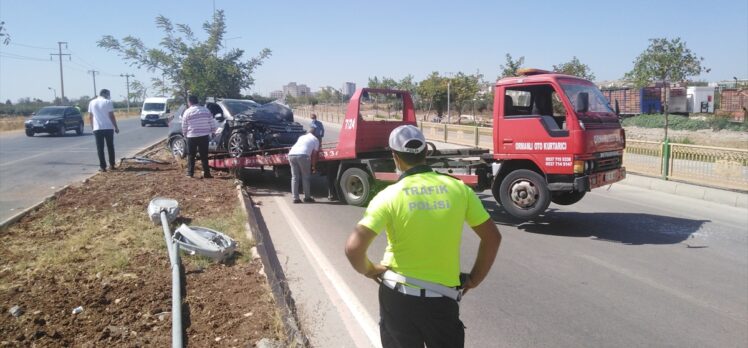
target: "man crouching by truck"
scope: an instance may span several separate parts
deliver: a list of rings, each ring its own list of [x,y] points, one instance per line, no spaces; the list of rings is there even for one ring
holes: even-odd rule
[[[425,164],[426,142],[421,130],[411,125],[397,127],[390,135],[389,142],[397,170],[401,173],[398,182],[386,188],[374,197],[346,243],[345,252],[355,270],[379,283],[380,323],[380,336],[383,347],[464,347],[464,326],[460,320],[458,303],[463,295],[480,284],[486,277],[495,259],[501,240],[501,234],[473,190],[457,179],[435,172]],[[460,274],[460,247],[463,222],[468,223],[481,240],[473,268],[469,274]],[[367,250],[373,240],[386,228],[387,232],[387,246],[381,263],[374,264],[367,258]]]

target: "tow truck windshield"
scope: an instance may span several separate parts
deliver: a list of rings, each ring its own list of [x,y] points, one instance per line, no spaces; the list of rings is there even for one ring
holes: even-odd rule
[[[601,123],[618,122],[618,117],[611,108],[607,100],[595,86],[591,85],[575,83],[569,83],[561,82],[561,85],[574,110],[579,110],[578,101],[577,96],[581,93],[586,93],[588,97],[588,106],[587,110],[582,112],[578,111],[576,113],[579,120],[586,123]]]

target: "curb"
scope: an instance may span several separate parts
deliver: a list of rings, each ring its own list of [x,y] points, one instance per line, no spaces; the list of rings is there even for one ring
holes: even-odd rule
[[[252,249],[253,258],[259,258],[262,263],[262,271],[268,282],[283,323],[288,340],[287,347],[309,347],[309,339],[301,332],[294,300],[287,282],[267,228],[260,227],[260,223],[251,198],[241,184],[237,184],[237,191],[241,205],[247,217],[247,222],[246,226],[250,239],[257,244]]]
[[[55,199],[71,185],[68,184],[55,191],[38,202],[16,214],[5,220],[0,223],[0,231],[5,231],[9,227],[31,212],[36,211],[39,207],[48,202]],[[138,156],[150,151],[166,140],[159,140],[159,141],[137,152],[134,156]],[[85,182],[99,173],[95,173],[90,176],[83,179],[81,182]],[[121,165],[123,158],[120,158],[119,164]]]
[[[633,186],[680,196],[693,198],[714,203],[731,206],[739,208],[748,208],[748,194],[732,191],[690,184],[681,182],[664,180],[657,178],[628,173],[625,179],[619,183],[629,186]]]

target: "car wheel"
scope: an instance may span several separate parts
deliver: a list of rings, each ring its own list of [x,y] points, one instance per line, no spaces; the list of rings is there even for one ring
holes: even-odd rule
[[[25,132],[26,136],[31,137],[35,136],[34,135],[34,131],[32,130],[27,130],[29,129],[25,130]]]
[[[145,127],[145,122],[143,121],[141,121],[141,127]]]
[[[231,135],[228,142],[228,151],[231,157],[237,158],[243,155],[247,150],[247,137],[246,133],[238,131],[234,131]]]
[[[60,125],[57,131],[57,135],[60,136],[65,136],[66,129],[64,124]]]
[[[514,217],[522,219],[530,219],[536,217],[545,211],[550,203],[550,194],[544,178],[539,174],[531,170],[522,169],[510,172],[502,181],[499,190],[499,200],[501,205],[507,213]]]
[[[76,128],[76,134],[80,136],[81,135],[83,135],[84,129],[84,123],[82,122],[80,122],[78,128]]]
[[[583,192],[576,191],[572,192],[554,192],[551,197],[551,201],[556,204],[561,205],[571,205],[578,202],[585,196],[586,192],[582,191]]]
[[[355,206],[365,206],[371,196],[371,176],[365,171],[359,168],[351,167],[346,170],[342,175],[340,181],[340,186],[341,192],[347,204]]]
[[[172,155],[180,159],[185,158],[186,154],[186,141],[184,137],[180,136],[174,136],[170,141],[169,146],[170,152],[171,150]]]

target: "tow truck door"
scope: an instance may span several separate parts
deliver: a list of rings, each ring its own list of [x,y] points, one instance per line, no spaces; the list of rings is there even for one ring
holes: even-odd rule
[[[495,133],[494,145],[496,156],[506,159],[530,159],[546,173],[569,173],[573,171],[573,159],[571,155],[572,146],[569,127],[574,125],[566,120],[570,119],[568,111],[568,106],[562,93],[552,83],[541,83],[500,86],[497,89],[499,112],[498,122],[495,123]]]

